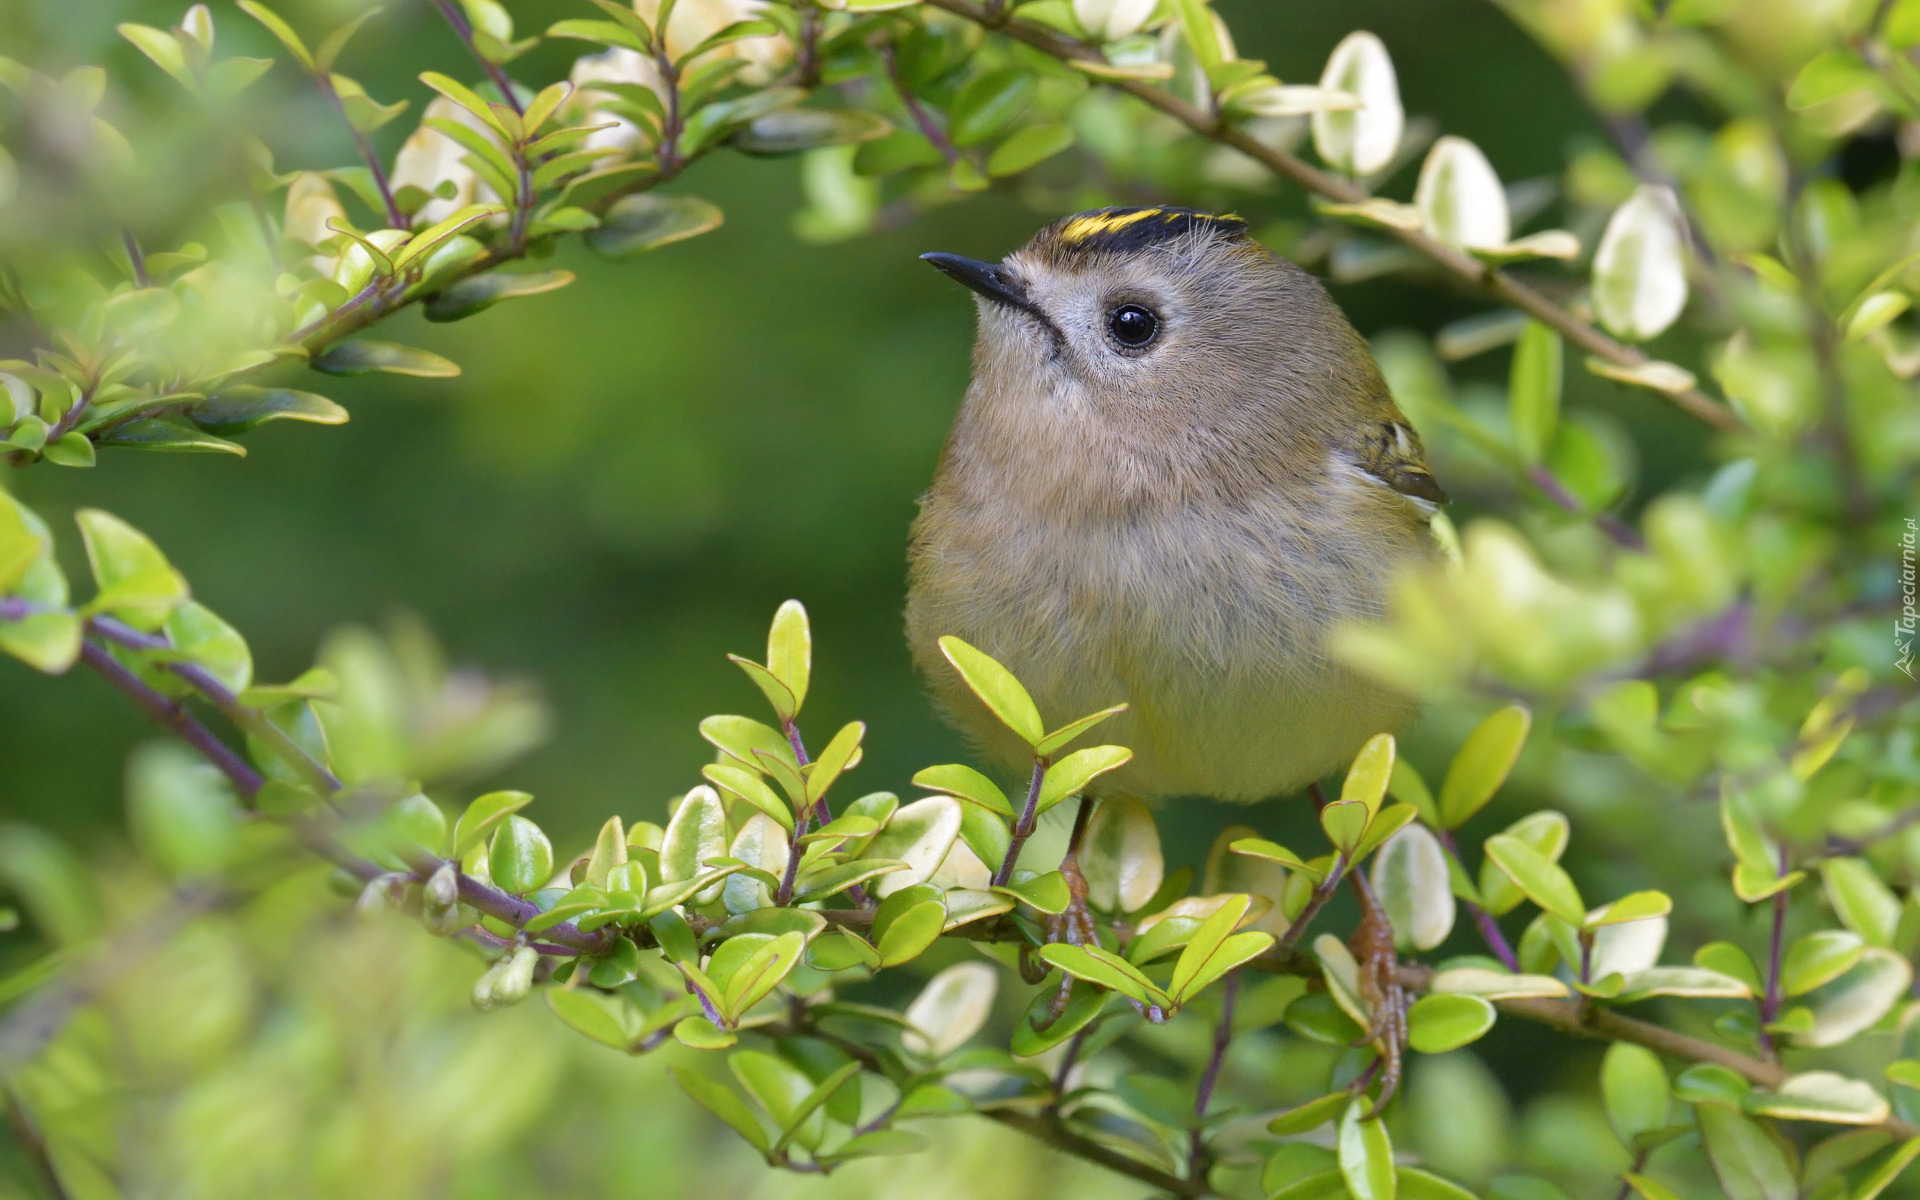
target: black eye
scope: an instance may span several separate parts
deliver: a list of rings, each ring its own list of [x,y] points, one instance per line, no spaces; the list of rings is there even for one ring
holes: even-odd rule
[[[1151,311],[1137,304],[1125,304],[1113,310],[1109,317],[1109,328],[1114,337],[1122,344],[1131,347],[1142,347],[1152,341],[1158,330],[1158,320]]]

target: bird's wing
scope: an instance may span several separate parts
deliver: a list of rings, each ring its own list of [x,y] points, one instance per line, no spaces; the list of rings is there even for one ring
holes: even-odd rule
[[[1446,504],[1450,499],[1424,463],[1422,447],[1417,433],[1396,412],[1393,417],[1359,426],[1347,448],[1356,466],[1402,495],[1435,504]]]

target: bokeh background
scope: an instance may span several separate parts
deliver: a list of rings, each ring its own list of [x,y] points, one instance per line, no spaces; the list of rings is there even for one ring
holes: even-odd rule
[[[912,770],[965,753],[926,703],[901,638],[905,537],[967,377],[973,318],[969,297],[915,259],[927,249],[998,258],[1053,215],[1013,193],[971,197],[854,241],[814,245],[794,235],[805,201],[798,162],[716,155],[674,186],[719,203],[727,221],[716,233],[617,265],[568,247],[556,263],[580,273],[575,286],[444,327],[405,314],[380,334],[454,358],[461,378],[326,380],[321,388],[353,411],[344,428],[279,425],[250,436],[246,460],[104,452],[94,472],[35,469],[5,482],[60,530],[82,503],[125,515],[163,545],[206,602],[248,634],[265,680],[300,672],[332,629],[418,614],[456,662],[538,682],[553,715],[551,737],[498,781],[536,793],[538,816],[565,854],[612,812],[656,821],[711,755],[694,726],[708,712],[750,711],[757,698],[724,654],[758,651],[773,607],[791,595],[808,604],[817,634],[813,726],[869,722],[863,786],[903,789]],[[1133,1194],[1118,1178],[1052,1160],[985,1125],[950,1128],[934,1156],[813,1181],[772,1177],[666,1084],[655,1059],[628,1060],[567,1033],[537,1005],[482,1019],[464,1011],[477,963],[413,931],[341,930],[311,888],[287,898],[316,923],[308,943],[210,945],[198,990],[169,975],[154,1005],[180,1019],[197,1108],[155,1104],[145,1136],[226,1145],[213,1167],[151,1162],[152,1195],[896,1195],[905,1171],[917,1196]],[[1556,176],[1598,128],[1551,60],[1485,0],[1218,0],[1242,47],[1289,81],[1312,80],[1338,38],[1356,27],[1379,32],[1394,55],[1406,107],[1478,142],[1509,180]],[[0,753],[10,768],[0,811],[92,848],[122,840],[124,754],[154,736],[135,709],[93,677],[51,680],[0,660]],[[1406,1113],[1420,1149],[1469,1180],[1512,1139],[1546,1170],[1606,1160],[1598,1113],[1539,1113],[1527,1064],[1540,1033],[1503,1027],[1481,1050],[1425,1063]],[[0,51],[48,71],[101,62],[113,73],[117,110],[163,125],[173,86],[112,31],[118,21],[174,24],[179,6],[134,0],[3,0]],[[472,70],[425,2],[394,0],[348,63],[375,96],[423,103],[420,69]],[[283,169],[345,162],[351,149],[329,114],[284,67],[262,84],[263,130]],[[1647,402],[1573,372],[1569,406],[1603,410],[1635,434],[1647,487],[1666,482],[1699,436]],[[1400,279],[1333,286],[1362,332],[1438,328],[1478,303]],[[1165,822],[1170,863],[1195,862],[1230,818],[1281,834],[1301,816],[1276,803],[1246,813],[1196,801]],[[1301,196],[1276,186],[1232,201],[1263,230],[1303,214]],[[223,49],[277,50],[228,3],[213,4]],[[556,0],[514,0],[520,30],[538,30],[585,7]],[[342,0],[279,4],[303,28],[323,27],[358,7]],[[565,45],[540,47],[515,68],[523,79],[565,75]],[[1461,364],[1458,376],[1504,387],[1505,353]],[[17,1156],[0,1194],[34,1194]],[[390,156],[413,116],[377,135]]]

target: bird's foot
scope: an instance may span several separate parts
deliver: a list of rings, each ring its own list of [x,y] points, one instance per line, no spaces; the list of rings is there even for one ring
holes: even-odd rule
[[[1377,1070],[1363,1075],[1356,1085],[1363,1088],[1377,1077],[1381,1088],[1372,1113],[1379,1115],[1393,1098],[1401,1082],[1404,1058],[1408,1043],[1408,993],[1399,981],[1397,956],[1392,925],[1363,876],[1356,872],[1353,878],[1361,900],[1362,921],[1348,944],[1359,966],[1360,989],[1371,1010],[1372,1018],[1369,1029],[1354,1045],[1373,1045],[1380,1056]]]
[[[1059,869],[1067,884],[1069,895],[1068,905],[1059,913],[1051,915],[1045,921],[1046,938],[1049,943],[1063,943],[1075,946],[1097,944],[1097,928],[1087,900],[1088,888],[1087,882],[1078,865],[1076,849],[1067,854]],[[1065,1012],[1071,1000],[1073,978],[1068,976],[1062,978],[1057,992],[1049,1002],[1047,1024],[1059,1019]]]

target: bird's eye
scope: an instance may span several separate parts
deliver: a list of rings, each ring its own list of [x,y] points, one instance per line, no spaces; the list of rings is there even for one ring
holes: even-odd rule
[[[1137,304],[1125,304],[1113,310],[1109,316],[1109,328],[1113,336],[1124,346],[1136,348],[1143,347],[1153,340],[1158,330],[1158,319],[1151,311]]]

